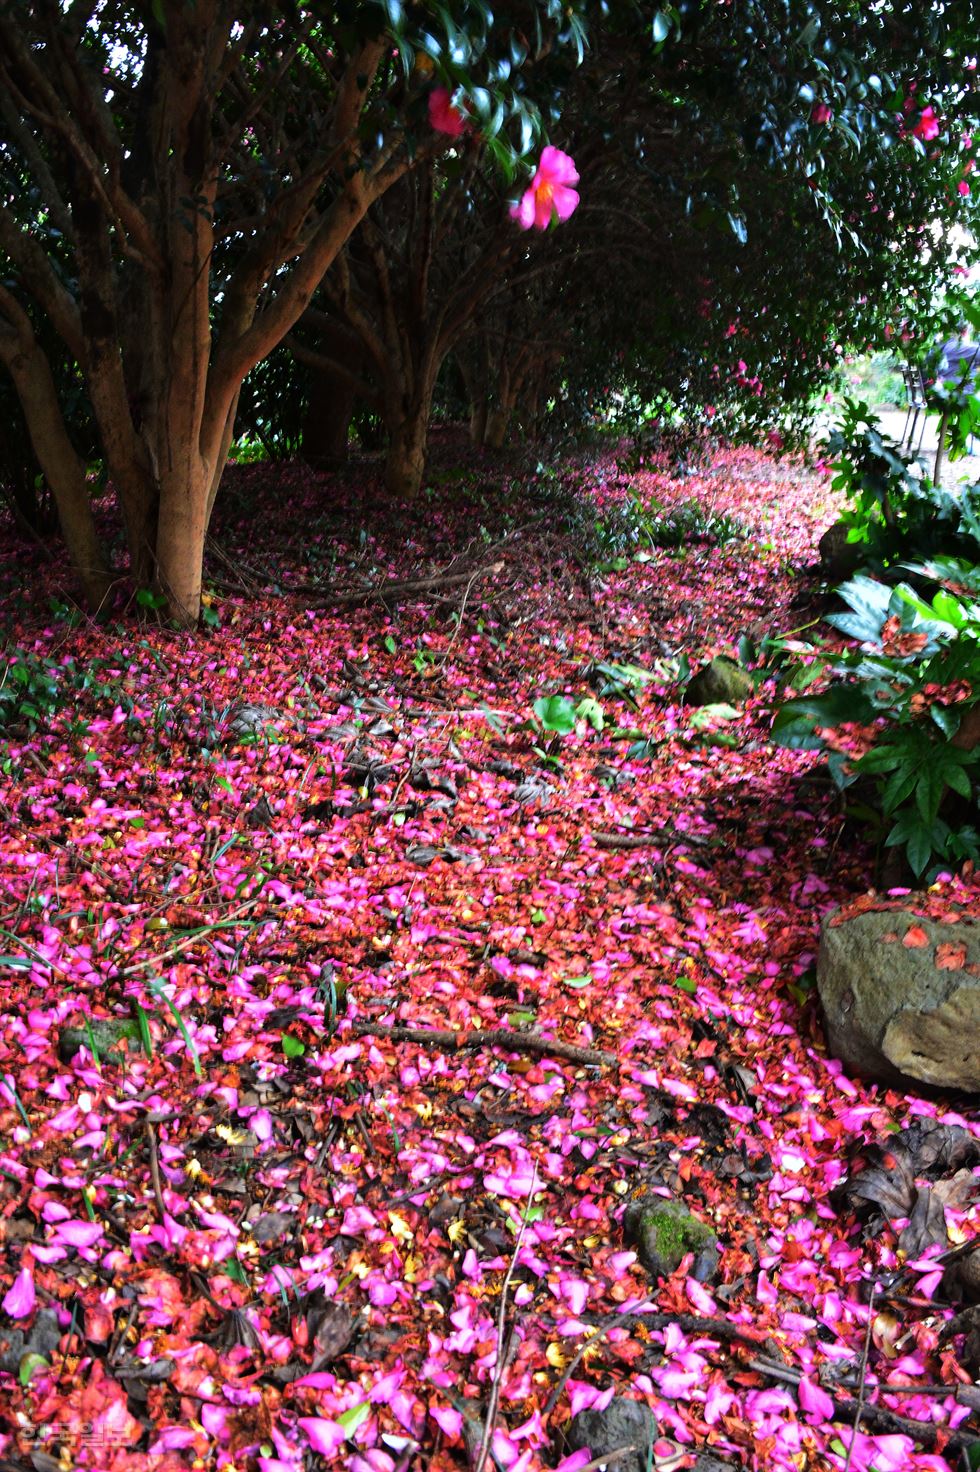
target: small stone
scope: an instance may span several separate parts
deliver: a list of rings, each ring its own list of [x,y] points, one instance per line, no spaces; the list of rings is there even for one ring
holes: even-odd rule
[[[857,571],[863,559],[862,543],[848,541],[849,528],[845,522],[836,522],[823,533],[818,543],[818,550],[822,573],[829,582],[839,582],[849,578]]]
[[[725,656],[717,656],[693,675],[686,688],[685,703],[690,706],[699,707],[718,704],[736,705],[749,697],[753,692],[753,683],[750,675],[733,660]]]
[[[235,741],[254,740],[264,735],[274,736],[274,724],[281,720],[280,713],[273,708],[264,705],[244,703],[233,711],[228,722],[228,733]]]
[[[296,1218],[292,1213],[272,1212],[260,1216],[255,1222],[252,1228],[253,1239],[260,1244],[265,1244],[273,1242],[287,1235],[296,1226]]]
[[[36,1354],[48,1359],[57,1348],[63,1333],[56,1312],[51,1309],[41,1309],[37,1313],[29,1331],[26,1335],[21,1329],[15,1328],[5,1333],[6,1349],[0,1351],[0,1371],[16,1375],[25,1354]]]
[[[690,1275],[700,1282],[709,1282],[717,1270],[719,1262],[717,1239],[713,1231],[690,1212],[682,1202],[648,1194],[627,1205],[623,1220],[623,1231],[626,1244],[635,1247],[641,1264],[653,1279],[669,1277],[689,1252],[695,1254]]]
[[[648,1407],[637,1401],[621,1396],[613,1398],[604,1410],[582,1410],[569,1423],[566,1435],[570,1450],[587,1450],[595,1461],[615,1451],[631,1446],[638,1448],[631,1456],[620,1458],[614,1464],[618,1472],[646,1472],[649,1460],[648,1449],[658,1436],[657,1422]]]

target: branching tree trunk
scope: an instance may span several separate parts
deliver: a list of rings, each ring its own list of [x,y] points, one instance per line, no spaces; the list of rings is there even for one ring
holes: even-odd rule
[[[95,526],[86,475],[86,466],[72,444],[65,427],[49,362],[38,344],[30,320],[8,290],[0,286],[0,360],[10,373],[23,408],[33,450],[54,498],[63,535],[87,602],[94,609],[100,608],[108,596],[113,578]]]
[[[296,35],[280,24],[270,49],[262,16],[237,25],[238,10],[225,0],[168,0],[140,20],[145,48],[140,71],[110,94],[102,67],[119,63],[105,34],[85,25],[85,5],[63,8],[38,0],[17,11],[0,6],[0,86],[16,104],[0,117],[0,138],[40,191],[48,217],[60,234],[69,270],[59,270],[13,202],[0,207],[0,249],[15,267],[19,285],[47,314],[84,375],[110,477],[122,509],[133,576],[138,583],[156,582],[175,620],[193,625],[199,614],[204,540],[233,431],[235,404],[244,375],[287,333],[371,204],[409,168],[408,154],[391,144],[371,159],[362,153],[356,126],[387,51],[381,35],[364,38],[345,59],[327,50],[317,60],[319,90],[303,96],[330,94],[320,129],[290,137],[293,103],[309,62],[300,48],[316,49],[316,25],[308,14]],[[89,598],[100,602],[105,586],[67,455],[67,431],[36,351],[13,345],[7,332],[5,354],[29,421],[38,425],[72,556]],[[266,138],[290,182],[269,200],[258,186]],[[245,66],[250,47],[267,43],[267,72]]]
[[[481,144],[473,137],[463,144],[455,177],[447,183],[435,162],[415,171],[370,208],[360,230],[324,281],[321,295],[331,310],[312,309],[303,317],[294,352],[349,381],[382,416],[388,438],[384,477],[387,491],[398,501],[414,501],[424,484],[433,400],[441,365],[494,295],[505,287],[508,269],[526,270],[533,259],[531,246],[508,220],[493,189],[481,175]],[[352,372],[350,355],[337,340],[338,321],[358,337],[363,357],[357,372]]]

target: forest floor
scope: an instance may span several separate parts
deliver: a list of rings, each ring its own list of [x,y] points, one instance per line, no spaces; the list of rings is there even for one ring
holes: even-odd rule
[[[825,479],[749,451],[727,451],[692,474],[620,473],[610,455],[511,478],[447,441],[420,510],[402,521],[371,504],[358,474],[321,478],[300,467],[240,467],[231,473],[208,559],[211,627],[196,637],[169,632],[135,610],[98,625],[70,612],[64,568],[0,529],[0,625],[43,673],[0,739],[0,1297],[0,1468],[186,1469],[530,1470],[594,1466],[570,1420],[627,1396],[654,1411],[657,1436],[601,1464],[622,1469],[700,1466],[897,1472],[975,1465],[962,1382],[933,1259],[902,1260],[897,1221],[855,1216],[844,1183],[922,1122],[975,1127],[948,1106],[859,1085],[827,1059],[812,990],[818,922],[829,907],[868,888],[871,868],[812,756],[772,748],[763,693],[728,715],[682,705],[679,666],[806,623],[816,537],[835,515]],[[679,1199],[718,1236],[718,1270],[653,1278],[624,1239],[623,1211],[645,1192]],[[634,501],[699,504],[678,549],[646,547]],[[572,733],[534,733],[532,703],[556,694],[587,706]],[[974,1230],[974,1209],[946,1206],[951,1244]]]

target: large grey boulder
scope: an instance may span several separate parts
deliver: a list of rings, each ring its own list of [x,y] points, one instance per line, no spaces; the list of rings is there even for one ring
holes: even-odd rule
[[[913,1088],[918,1084],[971,1092],[980,1091],[980,920],[965,913],[956,922],[925,920],[911,908],[867,911],[840,919],[835,911],[823,923],[817,970],[818,989],[824,1012],[829,1051],[853,1073],[887,1084]]]

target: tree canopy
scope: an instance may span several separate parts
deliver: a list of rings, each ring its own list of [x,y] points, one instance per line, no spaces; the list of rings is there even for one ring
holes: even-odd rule
[[[204,543],[246,376],[288,337],[296,356],[319,363],[338,405],[356,393],[379,412],[389,438],[387,485],[393,497],[413,496],[424,477],[425,437],[440,366],[453,354],[471,396],[474,424],[500,441],[519,407],[633,401],[732,426],[792,426],[809,407],[842,345],[880,340],[886,322],[924,320],[955,275],[975,211],[972,178],[977,99],[973,5],[957,0],[934,6],[686,0],[674,7],[526,0],[522,3],[237,5],[211,0],[0,3],[0,359],[11,376],[87,597],[100,606],[124,569],[95,526],[72,407],[82,386],[119,510],[131,580],[160,589],[176,619],[197,620]]]

